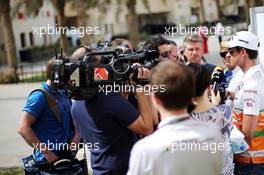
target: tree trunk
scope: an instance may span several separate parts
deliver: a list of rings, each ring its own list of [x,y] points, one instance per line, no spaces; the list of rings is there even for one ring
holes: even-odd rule
[[[88,15],[86,13],[86,9],[90,8],[88,6],[88,8],[86,7],[87,5],[85,1],[86,0],[75,0],[76,9],[77,15],[77,23],[78,27],[84,27],[84,36],[80,36],[80,39],[81,45],[89,45],[91,44],[91,40],[90,35],[92,34],[86,34],[85,30],[86,30],[88,20]]]
[[[264,0],[245,0],[244,8],[245,12],[245,19],[248,25],[250,23],[250,19],[249,8],[253,7],[262,6],[264,5]]]
[[[68,41],[66,36],[66,32],[65,17],[64,11],[65,3],[66,3],[65,0],[53,0],[51,1],[53,5],[56,10],[57,14],[57,20],[58,26],[57,26],[59,30],[60,36],[60,47],[64,50],[62,51],[67,52],[68,48]]]
[[[205,14],[204,9],[203,0],[199,0],[200,6],[200,22],[202,25],[205,21]]]
[[[10,15],[10,0],[0,0],[0,14],[1,20],[0,18],[1,24],[2,27],[3,25],[3,34],[5,50],[7,58],[8,70],[9,71],[3,72],[6,74],[7,80],[6,84],[7,83],[17,82],[18,81],[17,76],[17,71],[16,73],[17,67],[16,49],[14,36],[13,34],[12,23]]]
[[[248,25],[250,20],[249,17],[250,19],[249,14],[249,6],[250,8],[249,4],[249,0],[245,0],[244,6],[245,16],[245,20]]]
[[[128,17],[127,17],[129,37],[130,40],[134,46],[139,42],[139,30],[137,18],[136,11],[136,0],[127,0],[126,6],[127,6],[128,13]]]
[[[216,4],[217,12],[218,17],[217,17],[220,21],[220,19],[222,15],[220,4],[220,0],[216,0]]]

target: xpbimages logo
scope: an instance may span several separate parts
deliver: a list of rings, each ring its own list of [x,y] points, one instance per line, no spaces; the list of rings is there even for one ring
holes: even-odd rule
[[[161,93],[165,92],[165,85],[158,86],[156,85],[147,85],[141,86],[143,85],[138,85],[120,84],[116,84],[114,81],[114,84],[104,85],[99,85],[99,92],[104,93],[107,95],[109,94],[107,93],[112,93],[112,92],[116,93],[123,92],[134,92],[132,93],[139,92],[144,92],[146,95],[150,95],[151,92],[161,92]]]
[[[209,28],[204,26],[202,27],[187,26],[187,27],[181,24],[178,26],[169,26],[164,28],[165,30],[165,35],[171,35],[173,37],[179,35],[195,34],[199,34],[201,32],[207,35],[209,35],[209,34],[213,36],[221,35],[226,34],[228,35],[232,33],[232,29],[231,26],[217,28],[215,27],[209,27]]]
[[[47,26],[36,27],[35,25],[33,28],[33,34],[38,35],[41,37],[47,34],[50,35],[54,35],[54,34],[58,35],[61,34],[67,34],[78,35],[79,37],[83,37],[86,35],[99,35],[100,33],[100,27],[93,27],[89,26],[85,27],[73,27],[73,26],[69,28],[67,27],[63,27],[53,26],[48,24]]]

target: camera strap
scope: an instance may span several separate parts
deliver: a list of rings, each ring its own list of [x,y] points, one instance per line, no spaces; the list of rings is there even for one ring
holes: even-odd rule
[[[32,91],[29,95],[30,96],[33,92],[38,91],[40,91],[45,95],[48,102],[49,106],[54,114],[56,119],[58,123],[62,128],[64,133],[67,138],[69,144],[71,142],[71,138],[68,136],[66,131],[63,125],[63,122],[61,117],[61,113],[56,101],[47,90],[43,88],[38,88],[40,89],[36,89]]]
[[[56,100],[54,100],[54,98],[50,95],[48,91],[43,88],[39,88],[41,89],[36,89],[32,91],[29,95],[29,96],[33,93],[37,91],[40,91],[45,95],[49,105],[55,116],[57,121],[59,124],[60,125],[62,126],[63,125],[61,117],[59,108],[57,104]]]

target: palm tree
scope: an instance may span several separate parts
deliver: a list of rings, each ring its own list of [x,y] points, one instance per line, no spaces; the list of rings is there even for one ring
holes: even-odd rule
[[[61,29],[59,33],[60,33],[60,46],[63,50],[64,51],[66,52],[68,49],[68,41],[66,37],[66,33],[64,31],[66,30],[62,29],[66,26],[66,20],[64,10],[66,2],[66,0],[51,0],[51,2],[53,5],[56,11],[57,15],[57,19],[58,27]]]
[[[133,45],[135,45],[139,40],[139,30],[137,17],[136,10],[136,0],[127,0],[126,2],[126,6],[128,11],[127,20],[128,28],[129,38]]]
[[[216,4],[217,12],[218,19],[220,19],[222,15],[221,9],[220,6],[220,0],[215,0]]]
[[[200,14],[201,19],[200,17],[200,22],[202,25],[205,21],[205,14],[204,9],[203,0],[199,0],[200,6],[200,10],[201,16]]]
[[[75,7],[77,15],[77,23],[78,27],[86,27],[87,25],[88,15],[86,14],[87,6],[88,6],[85,0],[75,0]],[[82,38],[81,36],[80,39],[81,45],[90,45],[90,38],[89,36],[85,34]]]
[[[245,12],[245,16],[247,24],[249,24],[250,21],[249,16],[249,8],[253,7],[262,6],[264,5],[264,0],[245,0],[244,7]]]
[[[98,7],[99,11],[100,10],[99,6],[103,6],[109,3],[109,1],[107,0],[102,1],[96,0],[74,0],[75,4],[74,2],[75,7],[74,5],[77,15],[77,23],[78,27],[87,27],[88,25],[89,17],[86,13],[86,11],[92,8],[94,8]],[[87,34],[80,38],[81,45],[89,45],[91,44],[91,40],[90,35]]]
[[[131,44],[136,45],[139,41],[139,29],[138,20],[138,16],[136,13],[136,6],[137,0],[124,0],[126,1],[121,0],[117,0],[118,3],[117,3],[119,7],[117,8],[118,10],[117,14],[118,13],[120,13],[122,3],[125,3],[125,5],[127,9],[128,13],[127,16],[128,34],[129,40],[133,43]],[[150,11],[149,2],[149,0],[142,0],[144,7],[149,11]],[[166,4],[166,0],[162,0],[163,3]]]
[[[3,25],[3,33],[5,50],[7,58],[7,71],[3,72],[4,76],[2,77],[6,77],[5,83],[8,83],[17,82],[17,71],[16,73],[17,66],[16,49],[14,36],[12,27],[12,23],[10,15],[10,0],[0,0],[0,22],[2,27]]]
[[[128,31],[129,38],[132,43],[132,44],[136,44],[139,40],[139,32],[138,21],[136,11],[136,1],[138,0],[117,0],[117,6],[118,4],[117,13],[119,15],[121,8],[122,5],[125,5],[128,11],[127,17]],[[75,6],[77,14],[77,22],[78,26],[86,26],[88,21],[89,21],[88,17],[85,12],[90,9],[94,8],[98,8],[99,12],[105,13],[107,8],[106,6],[110,4],[113,0],[75,0]],[[87,34],[86,36],[81,38],[81,44],[90,44],[91,40],[89,36]],[[149,11],[149,7],[148,0],[143,0],[143,4]],[[166,0],[161,0],[165,3]]]
[[[139,33],[138,18],[136,12],[136,4],[137,0],[117,0],[118,7],[117,10],[117,14],[119,14],[121,9],[122,9],[121,6],[124,5],[126,6],[128,13],[127,15],[128,33],[130,41],[135,45],[139,40]],[[106,10],[105,6],[109,5],[112,1],[113,0],[75,0],[75,9],[77,13],[77,22],[78,26],[86,27],[87,24],[89,20],[88,17],[85,12],[90,9],[93,8],[98,8],[101,13],[102,11],[104,14]],[[81,38],[81,44],[90,44],[91,40],[89,36],[90,35],[84,35],[86,36]],[[143,3],[146,9],[149,10],[149,4],[148,0],[143,0]],[[166,0],[162,0],[164,4],[166,4]]]
[[[58,23],[57,27],[59,28],[60,38],[60,47],[65,51],[67,51],[68,47],[68,41],[66,37],[66,33],[64,33],[68,30],[64,30],[65,24],[66,24],[65,19],[64,10],[66,2],[66,0],[50,0],[56,12],[57,18],[57,23]],[[33,0],[35,1],[29,0],[20,0],[16,1],[15,9],[15,13],[23,6],[25,6],[27,16],[33,15],[34,16],[38,15],[39,9],[42,8],[44,0]]]

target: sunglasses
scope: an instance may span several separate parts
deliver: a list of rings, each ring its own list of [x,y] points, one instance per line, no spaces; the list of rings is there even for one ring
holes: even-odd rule
[[[222,58],[226,58],[225,57],[228,52],[221,52],[219,53]]]
[[[171,55],[171,51],[166,51],[160,54],[163,58],[167,58]]]
[[[235,50],[236,52],[236,49],[232,48],[233,49],[228,49],[228,51],[232,56]]]
[[[228,49],[228,51],[232,56],[234,52],[235,51],[239,52],[241,49],[241,47],[236,47]]]

